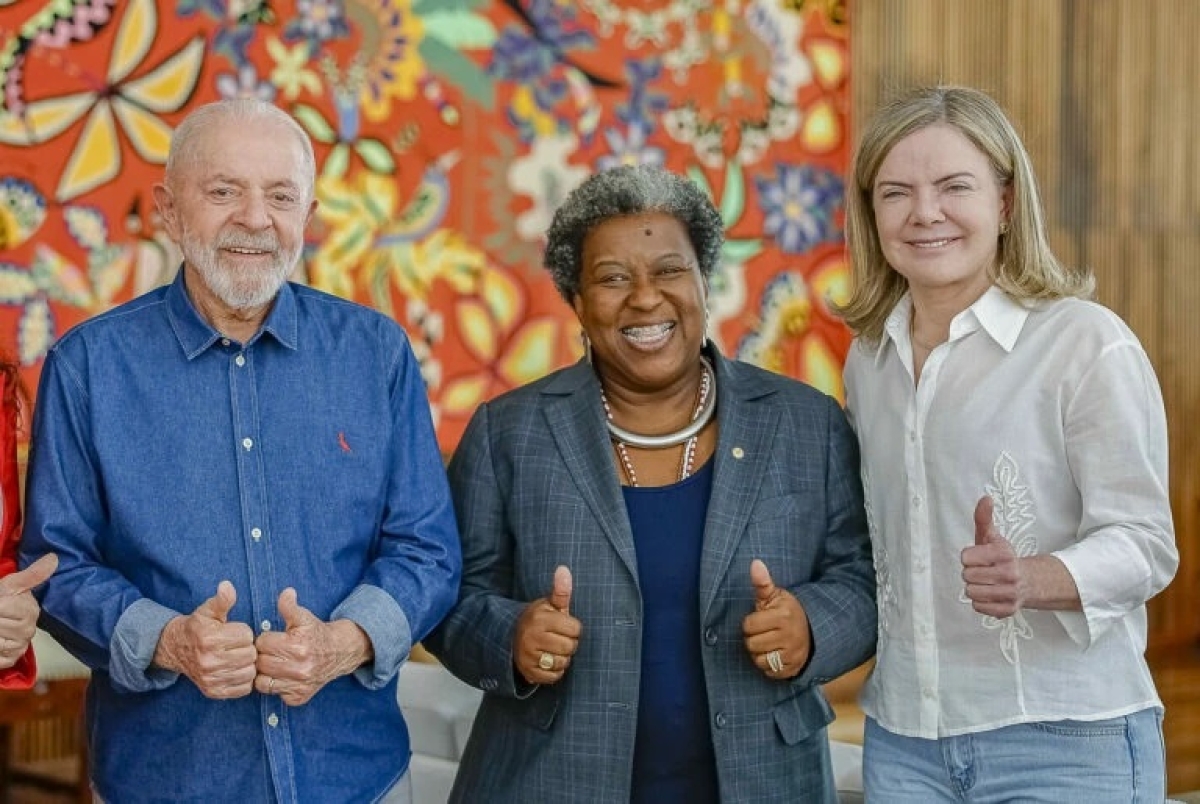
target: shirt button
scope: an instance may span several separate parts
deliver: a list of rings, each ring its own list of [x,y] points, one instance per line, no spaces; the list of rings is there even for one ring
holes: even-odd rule
[[[235,359],[235,364],[239,367],[244,366],[245,362],[245,358],[243,354],[238,354]]]
[[[263,620],[260,625],[262,631],[267,632],[271,631],[271,624],[269,620]]]
[[[261,539],[262,533],[260,528],[255,527],[251,531],[251,535],[253,540],[257,541]]]
[[[714,720],[715,724],[718,728],[724,728],[727,724],[727,718],[724,712],[718,712],[715,716]]]
[[[220,343],[224,346],[229,346],[231,341],[227,338],[222,338]]]
[[[922,504],[922,500],[920,496],[914,496],[912,499],[912,505],[914,509],[920,509]]]
[[[269,715],[267,721],[269,726],[273,728],[277,727],[279,722],[279,717],[273,713]]]
[[[247,437],[242,440],[242,445],[244,449],[248,451],[253,447],[253,440]]]
[[[921,692],[923,697],[929,700],[933,700],[935,697],[935,690],[931,687],[924,687]]]
[[[704,638],[706,643],[710,646],[716,645],[718,641],[718,636],[714,628],[709,628],[705,630]]]

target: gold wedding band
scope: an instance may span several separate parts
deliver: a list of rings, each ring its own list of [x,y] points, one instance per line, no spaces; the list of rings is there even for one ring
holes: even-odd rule
[[[542,652],[538,661],[538,667],[545,671],[550,671],[554,669],[555,663],[555,657],[550,652]]]
[[[784,667],[784,663],[782,659],[780,651],[777,649],[767,653],[765,657],[768,665],[772,673],[778,673],[782,671]]]

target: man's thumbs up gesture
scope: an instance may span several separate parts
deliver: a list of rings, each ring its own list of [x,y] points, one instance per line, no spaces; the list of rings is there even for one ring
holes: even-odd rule
[[[49,578],[57,567],[58,557],[52,553],[43,556],[22,571],[12,573],[0,579],[0,670],[12,667],[26,652],[36,630],[39,607],[31,591]]]
[[[558,566],[555,571],[550,594],[528,604],[518,619],[514,635],[513,662],[518,672],[531,684],[553,684],[562,678],[577,649],[582,628],[580,622],[569,613],[573,584],[572,574],[567,566]]]
[[[755,610],[743,619],[744,644],[753,661],[770,679],[787,679],[798,675],[807,663],[811,649],[811,636],[807,616],[799,601],[788,591],[775,585],[763,560],[755,559],[750,566],[750,579],[755,591]]]
[[[220,581],[216,594],[198,606],[192,614],[173,618],[163,630],[152,662],[159,667],[185,675],[209,698],[226,699],[242,697],[251,692],[255,674],[255,651],[252,631],[246,623],[228,623],[228,616],[238,597],[231,581]]]
[[[287,588],[279,595],[277,609],[285,625],[284,632],[268,631],[260,634],[256,642],[258,652],[256,688],[261,693],[279,695],[286,705],[295,706],[306,704],[326,683],[350,673],[374,657],[371,642],[361,627],[349,620],[341,619],[327,623],[299,604],[295,589]]]

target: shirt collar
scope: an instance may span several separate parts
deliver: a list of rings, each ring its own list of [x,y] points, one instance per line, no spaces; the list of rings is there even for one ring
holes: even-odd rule
[[[193,359],[223,338],[196,310],[186,290],[185,271],[181,267],[166,294],[166,307],[172,328],[188,360]],[[294,290],[289,282],[285,282],[277,295],[271,310],[259,331],[246,345],[253,343],[265,334],[269,334],[282,345],[294,351],[298,345],[298,331],[297,308]]]
[[[1012,350],[1029,314],[1030,310],[1012,298],[997,286],[993,285],[968,308],[955,316],[951,323],[949,336],[952,342],[980,328],[1007,352]],[[889,342],[896,342],[897,350],[912,343],[909,336],[912,311],[912,302],[910,294],[906,293],[896,305],[886,321],[875,359],[877,364],[882,360]]]

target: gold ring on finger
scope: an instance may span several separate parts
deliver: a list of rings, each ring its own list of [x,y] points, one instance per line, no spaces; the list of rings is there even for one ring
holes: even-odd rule
[[[542,652],[538,661],[538,667],[545,671],[550,671],[554,669],[555,665],[555,659],[554,655],[548,652]]]

